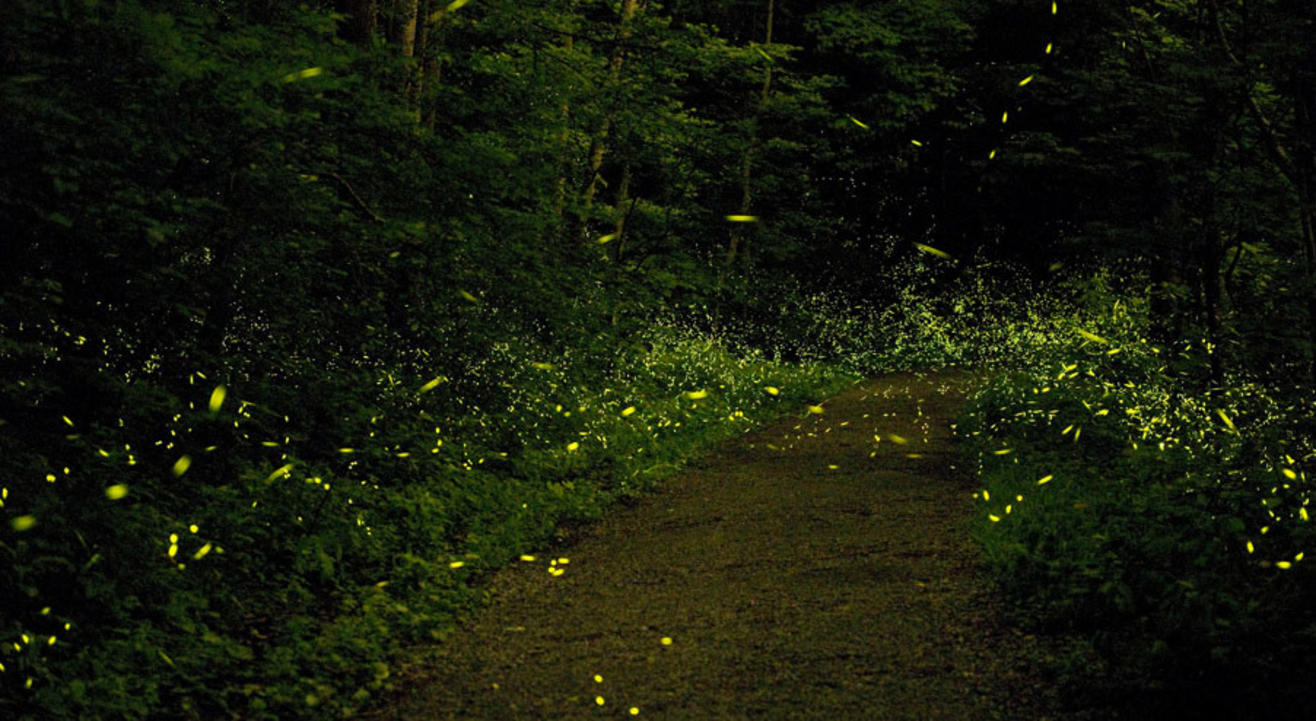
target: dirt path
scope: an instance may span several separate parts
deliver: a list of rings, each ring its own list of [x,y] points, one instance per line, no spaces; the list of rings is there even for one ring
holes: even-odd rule
[[[519,563],[494,577],[492,606],[444,644],[405,700],[392,711],[398,719],[531,719],[631,717],[670,719],[1048,719],[1024,661],[1029,641],[997,625],[999,603],[974,570],[974,553],[966,531],[972,504],[972,480],[954,468],[949,423],[972,381],[961,374],[896,375],[865,383],[826,403],[824,414],[804,414],[732,441],[700,467],[668,481],[663,489],[631,508],[619,509],[557,555],[570,559],[558,577],[545,572],[545,563]]]

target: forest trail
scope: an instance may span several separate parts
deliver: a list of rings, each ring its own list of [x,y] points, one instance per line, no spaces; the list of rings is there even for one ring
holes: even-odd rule
[[[801,413],[733,440],[632,507],[617,509],[555,555],[570,559],[558,577],[544,571],[548,561],[516,564],[494,575],[491,606],[448,639],[424,665],[406,673],[409,694],[388,712],[396,719],[533,719],[627,717],[666,719],[1045,719],[1053,701],[1027,670],[1035,642],[999,624],[1001,603],[975,569],[975,552],[968,534],[974,481],[955,466],[950,423],[975,381],[961,372],[898,374],[862,383],[825,403],[823,414]]]

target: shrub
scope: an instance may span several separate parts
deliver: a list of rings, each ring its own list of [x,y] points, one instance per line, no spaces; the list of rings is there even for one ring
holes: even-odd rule
[[[1295,713],[1273,690],[1278,678],[1294,679],[1306,668],[1316,586],[1304,553],[1316,540],[1309,518],[1312,405],[1305,395],[1234,376],[1223,389],[1201,389],[1201,351],[1186,345],[1166,349],[1147,342],[1137,303],[1102,303],[1114,313],[1080,316],[1060,325],[1045,349],[1048,360],[999,375],[971,400],[958,424],[966,453],[978,470],[984,489],[976,495],[984,510],[978,534],[989,570],[1013,597],[1025,621],[1091,639],[1109,669],[1126,688],[1191,690],[1207,702]]]

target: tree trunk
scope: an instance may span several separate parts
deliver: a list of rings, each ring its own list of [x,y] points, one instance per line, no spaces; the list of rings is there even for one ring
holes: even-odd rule
[[[571,134],[571,107],[569,99],[564,99],[560,106],[560,114],[562,126],[557,138],[558,148],[558,174],[556,185],[553,210],[560,234],[567,232],[568,226],[564,217],[571,164],[570,140]],[[563,47],[569,57],[574,48],[574,37],[568,34],[564,41]]]
[[[592,207],[600,179],[599,173],[607,150],[606,140],[610,134],[614,118],[615,98],[610,98],[613,102],[607,109],[593,140],[589,154],[589,182],[583,194],[583,204],[586,214]],[[619,85],[625,56],[625,46],[632,34],[632,24],[639,6],[638,0],[622,0],[617,39],[609,59],[608,67],[609,71],[608,81],[610,90],[615,92]]]
[[[638,198],[632,199],[629,194],[632,178],[631,164],[627,162],[623,167],[622,178],[618,188],[617,199],[614,209],[614,220],[613,233],[615,274],[620,276],[624,273],[622,263],[626,237],[626,224],[630,213],[634,208]],[[613,327],[617,325],[622,307],[627,294],[619,293],[613,301],[610,322]]]
[[[1183,254],[1188,233],[1184,210],[1175,187],[1168,177],[1168,169],[1162,168],[1157,172],[1161,205],[1152,224],[1153,242],[1149,243],[1150,278],[1151,282],[1149,321],[1153,338],[1160,344],[1169,345],[1183,338],[1183,310],[1176,294],[1185,281],[1185,264]]]
[[[628,161],[623,168],[622,176],[617,195],[617,199],[614,209],[614,225],[613,229],[614,241],[614,258],[617,263],[621,263],[625,239],[625,227],[631,211],[634,207],[635,201],[630,198],[630,188],[632,180],[632,173],[631,166]]]
[[[1200,256],[1200,278],[1204,316],[1206,321],[1208,340],[1212,347],[1208,349],[1211,386],[1218,387],[1223,381],[1225,344],[1224,346],[1221,302],[1223,251],[1218,232],[1212,220],[1207,218],[1202,233],[1203,251]]]
[[[759,121],[770,99],[773,76],[773,65],[769,62],[765,70],[758,104],[750,124],[750,137],[748,146],[742,158],[741,177],[741,199],[739,214],[747,216],[752,214],[753,198],[752,187],[754,162],[761,142],[758,130]],[[725,257],[725,268],[730,269],[742,251],[748,229],[742,224],[737,224],[732,231]],[[764,45],[771,45],[773,41],[775,6],[775,0],[768,0],[765,38]]]
[[[1288,77],[1292,92],[1294,115],[1292,132],[1288,146],[1249,85],[1244,88],[1245,100],[1262,136],[1262,146],[1267,158],[1281,175],[1290,182],[1298,197],[1301,240],[1304,261],[1305,286],[1303,290],[1307,316],[1307,360],[1309,381],[1316,384],[1316,143],[1312,140],[1316,131],[1316,48],[1308,44],[1305,56],[1297,59]],[[1221,48],[1234,66],[1244,71],[1249,78],[1255,75],[1255,70],[1236,54],[1222,23],[1218,2],[1212,0],[1210,6]],[[1296,4],[1294,8],[1302,8],[1296,17],[1289,17],[1290,21],[1309,26],[1314,19],[1311,15],[1310,4]]]
[[[335,0],[334,7],[337,12],[348,16],[347,21],[340,27],[340,35],[345,39],[351,42],[362,45],[367,44],[373,36],[377,28],[377,0]]]
[[[419,6],[419,0],[406,0],[404,17],[400,40],[402,56],[410,58],[415,56],[417,37]]]
[[[1306,280],[1304,291],[1308,318],[1308,368],[1311,382],[1316,383],[1316,138],[1312,138],[1316,131],[1316,49],[1311,49],[1295,69],[1292,78],[1294,101],[1294,141],[1291,149],[1292,165],[1292,180],[1298,195],[1300,228]]]

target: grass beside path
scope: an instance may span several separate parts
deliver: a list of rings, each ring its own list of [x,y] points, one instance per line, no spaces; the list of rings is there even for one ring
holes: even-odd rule
[[[1038,652],[1033,642],[1000,625],[999,600],[975,569],[975,553],[968,535],[973,479],[956,469],[949,423],[974,381],[963,373],[897,374],[864,383],[825,403],[822,415],[808,412],[728,442],[696,468],[667,481],[656,493],[584,530],[573,543],[548,555],[507,568],[491,580],[492,604],[407,673],[408,694],[388,712],[396,719],[522,719],[628,717],[676,719],[762,718],[799,719],[1044,719],[1051,701],[1029,673],[1027,659]]]

